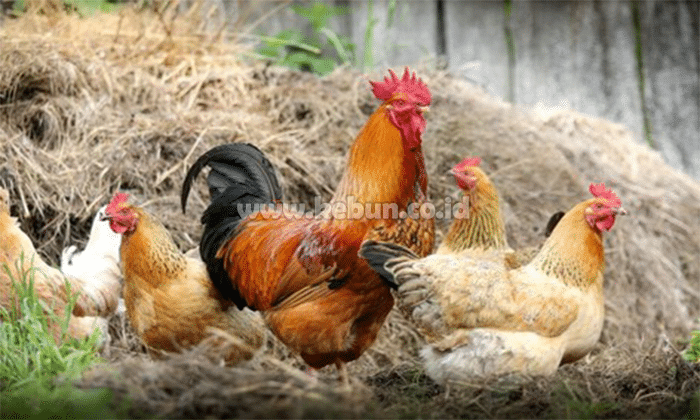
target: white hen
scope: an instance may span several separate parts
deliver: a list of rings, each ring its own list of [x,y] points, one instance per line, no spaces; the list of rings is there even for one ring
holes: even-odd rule
[[[121,236],[111,231],[108,220],[102,220],[105,214],[106,206],[102,206],[97,212],[93,220],[88,241],[83,251],[77,251],[77,246],[73,245],[63,249],[61,259],[61,271],[65,274],[89,282],[101,284],[118,282],[123,285],[123,278],[120,266],[119,250],[121,242]],[[124,312],[123,299],[120,298],[117,312]]]

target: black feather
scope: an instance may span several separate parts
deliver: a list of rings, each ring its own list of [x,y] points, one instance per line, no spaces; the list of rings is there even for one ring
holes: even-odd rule
[[[222,259],[215,257],[223,244],[235,237],[238,225],[258,205],[271,204],[282,200],[282,191],[271,163],[257,147],[243,143],[231,143],[213,148],[197,159],[186,175],[181,194],[181,207],[185,213],[187,199],[194,179],[205,166],[211,167],[207,182],[212,200],[202,216],[201,221],[204,225],[204,230],[200,244],[200,254],[207,267],[211,279],[224,298],[231,300],[240,308],[249,306],[235,288],[224,268]]]
[[[397,289],[398,285],[395,281],[393,273],[386,268],[386,263],[390,260],[400,257],[406,257],[410,259],[418,259],[419,257],[409,249],[397,244],[385,242],[379,242],[371,240],[367,240],[361,246],[358,255],[367,261],[368,265],[393,289]]]
[[[546,226],[544,233],[545,237],[549,237],[559,222],[563,217],[565,214],[565,212],[561,211],[554,213],[549,220]]]
[[[333,290],[339,288],[345,284],[347,283],[347,278],[343,278],[339,279],[333,279],[327,282],[329,290]]]

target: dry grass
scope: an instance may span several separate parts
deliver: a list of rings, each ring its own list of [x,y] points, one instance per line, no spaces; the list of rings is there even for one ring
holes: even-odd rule
[[[368,416],[447,417],[682,417],[689,406],[697,409],[700,369],[683,362],[677,352],[700,316],[700,184],[666,165],[657,154],[638,144],[624,127],[569,111],[523,110],[497,100],[446,72],[425,65],[419,72],[434,93],[424,145],[430,178],[430,194],[438,205],[455,190],[445,171],[466,155],[480,155],[502,196],[511,246],[539,245],[548,216],[587,197],[587,184],[603,180],[617,192],[632,216],[621,218],[606,239],[606,319],[602,339],[592,354],[548,379],[471,384],[444,390],[423,376],[416,354],[422,340],[409,323],[393,312],[375,345],[350,367],[357,396],[335,391],[332,370],[323,372],[317,384],[299,370],[302,363],[271,336],[264,352],[250,363],[228,370],[190,353],[162,361],[150,360],[124,319],[116,318],[110,323],[113,334],[106,367],[90,374],[81,386],[109,386],[132,402],[132,416],[199,417],[364,417]],[[201,187],[191,197],[186,216],[179,211],[179,191],[187,166],[207,148],[237,139],[259,145],[276,165],[288,201],[312,203],[315,195],[327,200],[339,179],[347,149],[377,103],[370,94],[366,77],[351,69],[340,69],[323,79],[247,62],[245,47],[222,41],[226,34],[205,32],[200,12],[178,17],[167,10],[158,13],[125,9],[117,14],[85,19],[59,13],[29,13],[17,21],[7,20],[0,33],[0,180],[15,198],[12,210],[48,261],[57,262],[63,245],[86,241],[91,215],[118,189],[129,191],[154,214],[159,214],[183,250],[196,246],[200,231],[198,219],[207,198]]]

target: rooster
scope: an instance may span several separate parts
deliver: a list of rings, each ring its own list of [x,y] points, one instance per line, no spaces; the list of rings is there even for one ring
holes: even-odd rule
[[[108,341],[106,317],[114,313],[118,301],[120,285],[118,280],[113,278],[78,278],[68,275],[49,265],[41,259],[30,239],[19,227],[16,219],[10,215],[9,192],[0,187],[0,306],[7,309],[16,308],[19,302],[13,288],[13,282],[22,281],[26,273],[34,273],[34,291],[37,297],[45,302],[58,318],[47,315],[47,325],[57,344],[62,343],[61,329],[56,320],[64,318],[69,295],[66,286],[70,287],[70,293],[77,294],[77,299],[69,319],[68,328],[68,337],[79,339],[87,338],[98,328],[102,334],[99,344],[104,345]]]
[[[346,363],[356,359],[371,346],[394,303],[389,284],[381,279],[357,254],[361,243],[371,237],[404,245],[419,255],[427,255],[434,246],[434,219],[415,217],[391,218],[389,214],[371,217],[362,211],[384,205],[404,215],[416,215],[415,206],[426,202],[427,178],[421,144],[426,123],[423,114],[431,100],[430,92],[422,81],[406,69],[401,79],[393,73],[382,82],[370,82],[375,96],[384,102],[370,117],[351,147],[343,176],[329,206],[345,206],[349,213],[344,215],[329,211],[309,218],[293,215],[283,209],[266,207],[252,213],[240,211],[245,205],[278,203],[281,198],[281,192],[272,166],[259,150],[250,145],[235,143],[216,147],[199,158],[190,169],[183,184],[182,203],[183,212],[192,181],[205,165],[212,168],[208,178],[211,201],[201,220],[205,226],[199,249],[212,279],[224,296],[242,306],[262,311],[269,327],[280,340],[300,355],[310,368],[317,369],[333,364],[338,368],[340,380],[347,384]],[[359,216],[351,214],[357,206],[361,207]]]
[[[502,256],[487,252],[437,254],[421,259],[410,250],[394,244],[369,241],[363,244],[360,253],[376,269],[390,274],[399,287],[398,292],[403,305],[412,308],[418,324],[432,332],[428,339],[429,343],[421,352],[429,376],[439,383],[512,373],[535,375],[548,375],[554,373],[560,364],[574,361],[589,353],[601,335],[604,315],[603,279],[604,255],[602,232],[612,229],[617,215],[626,214],[618,197],[602,184],[591,184],[589,190],[594,197],[577,205],[561,218],[540,251],[530,263],[517,269],[509,269]]]
[[[158,355],[164,352],[177,352],[203,343],[210,355],[221,354],[227,363],[231,365],[251,358],[262,344],[264,329],[259,316],[249,311],[239,311],[229,302],[222,299],[220,293],[213,287],[204,264],[201,260],[187,257],[180,252],[170,234],[160,222],[141,208],[128,203],[128,194],[115,193],[105,212],[105,218],[114,232],[122,236],[120,250],[124,280],[124,298],[127,315],[133,328],[152,353]]]
[[[99,282],[122,283],[122,278],[119,259],[119,249],[122,237],[111,230],[107,221],[103,220],[107,205],[100,207],[94,217],[87,244],[82,251],[77,251],[77,246],[72,245],[62,250],[60,270],[65,274],[73,277],[87,280],[92,279]],[[120,297],[117,311],[119,312],[124,303]]]

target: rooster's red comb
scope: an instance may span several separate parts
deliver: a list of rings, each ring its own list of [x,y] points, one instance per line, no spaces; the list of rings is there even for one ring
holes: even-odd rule
[[[598,197],[603,198],[607,200],[611,206],[616,207],[621,207],[621,201],[619,198],[612,190],[606,189],[604,183],[594,184],[596,183],[591,183],[589,187],[589,191],[594,197]]]
[[[388,70],[392,78],[385,77],[383,82],[378,82],[370,81],[373,91],[374,96],[378,99],[385,101],[390,99],[398,92],[404,93],[408,95],[417,102],[422,105],[429,105],[431,101],[431,94],[424,82],[416,76],[415,71],[412,76],[407,66],[401,79],[400,80],[391,69]]]
[[[116,192],[105,210],[105,214],[112,214],[116,213],[119,209],[120,205],[124,203],[128,200],[128,194],[124,193]]]
[[[472,157],[467,157],[459,163],[454,166],[452,170],[459,171],[463,170],[469,167],[478,167],[481,163],[481,158],[479,157],[474,156]]]

